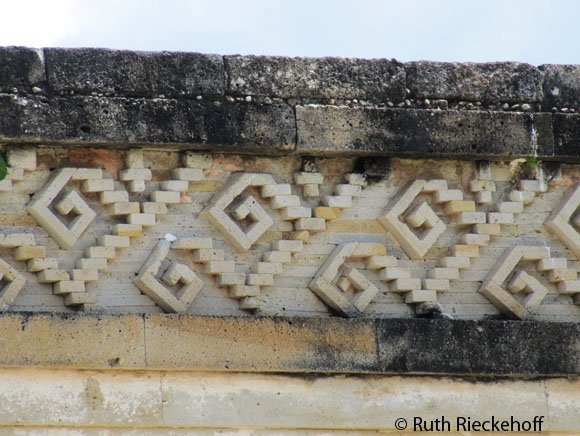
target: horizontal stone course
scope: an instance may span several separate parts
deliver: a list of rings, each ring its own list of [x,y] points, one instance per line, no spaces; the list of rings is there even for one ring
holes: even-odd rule
[[[349,320],[330,318],[257,318],[179,315],[82,315],[3,313],[0,317],[0,326],[5,333],[0,340],[0,345],[4,351],[0,356],[0,366],[11,366],[136,369],[241,371],[249,372],[386,373],[476,376],[483,375],[508,376],[580,375],[580,361],[577,350],[580,345],[580,328],[577,324],[567,323],[401,319]]]
[[[378,154],[476,158],[537,156],[544,159],[577,158],[580,152],[577,143],[577,113],[548,113],[553,107],[567,111],[580,109],[580,65],[543,65],[539,67],[513,62],[476,64],[472,63],[414,62],[405,64],[389,59],[301,58],[257,56],[227,56],[193,53],[128,51],[124,50],[0,47],[0,140],[16,142],[78,142],[82,144],[128,144],[183,145],[196,149],[258,153],[284,153],[296,149],[300,153],[328,153],[353,155]],[[430,110],[424,99],[483,103],[472,110]],[[310,102],[322,103],[328,106],[310,107]],[[498,110],[507,103],[512,106],[508,111]]]

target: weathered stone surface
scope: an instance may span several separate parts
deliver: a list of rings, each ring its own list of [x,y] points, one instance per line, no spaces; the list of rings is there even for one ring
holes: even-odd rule
[[[405,98],[405,71],[402,64],[394,60],[380,59],[375,60],[344,58],[301,58],[250,56],[226,56],[225,61],[228,72],[228,92],[240,95],[258,95],[288,98],[353,98],[399,102]]]
[[[415,320],[411,322],[400,320],[376,320],[380,365],[381,370],[387,372],[458,374],[517,375],[541,375],[580,374],[580,358],[578,352],[580,345],[580,325],[572,323],[562,323],[556,324],[536,322],[487,321],[438,320]]]
[[[0,366],[39,366],[95,368],[110,368],[115,367],[132,368],[145,366],[145,352],[143,340],[143,317],[136,315],[110,316],[101,317],[81,315],[57,314],[52,315],[23,313],[18,314],[4,313],[0,316],[0,329],[3,333],[0,337]]]
[[[558,157],[565,157],[580,158],[580,114],[565,114],[557,113],[553,115],[554,142],[555,156]]]
[[[234,149],[239,152],[250,151],[270,152],[274,150],[292,150],[295,142],[295,124],[293,110],[286,104],[260,105],[225,103],[190,100],[140,99],[85,97],[64,98],[56,97],[43,101],[26,97],[0,94],[0,138],[22,141],[57,141],[83,143],[138,143],[185,144],[201,149],[211,145],[212,149]]]
[[[0,92],[10,91],[12,87],[24,86],[28,87],[45,81],[45,70],[42,57],[42,51],[25,47],[0,47]]]
[[[323,154],[379,154],[413,156],[482,156],[502,158],[533,155],[549,157],[553,156],[552,122],[550,114],[537,114],[465,111],[441,111],[406,109],[369,109],[308,105],[296,107],[298,138],[297,150],[302,153]]]
[[[84,48],[80,49],[46,48],[45,52],[48,80],[50,88],[54,92],[66,95],[100,93],[107,95],[141,97],[158,97],[162,94],[166,97],[189,97],[201,95],[223,95],[225,86],[225,73],[222,56],[207,54],[171,52],[146,52]]]
[[[543,84],[544,90],[543,110],[549,111],[552,107],[563,108],[580,108],[580,65],[552,65],[549,64],[538,67],[544,74],[544,80]]]
[[[346,320],[301,318],[294,319],[272,318],[244,318],[147,315],[145,319],[147,358],[147,365],[151,368],[189,368],[223,370],[268,371],[280,372],[300,370],[305,371],[373,371],[377,368],[376,341],[373,321],[350,322]]]
[[[542,100],[542,73],[535,67],[528,64],[511,62],[501,63],[451,63],[420,61],[406,64],[407,84],[414,97],[420,98],[489,102],[538,102]]]

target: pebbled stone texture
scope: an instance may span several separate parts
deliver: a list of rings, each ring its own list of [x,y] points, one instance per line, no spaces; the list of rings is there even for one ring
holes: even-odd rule
[[[580,108],[580,65],[543,65],[538,68],[544,73],[544,93],[543,110],[549,111],[552,107],[563,108]]]
[[[551,158],[554,154],[551,119],[551,114],[503,113],[471,111],[443,111],[404,109],[360,109],[356,108],[310,105],[296,107],[298,135],[297,151],[302,153],[323,154],[389,154],[418,156],[443,156],[466,157],[474,155],[493,158],[534,155]]]
[[[409,88],[415,98],[421,98],[489,102],[540,102],[542,98],[542,72],[535,67],[528,64],[511,62],[501,63],[450,63],[421,61],[406,64],[407,82]]]
[[[11,95],[0,95],[0,138],[7,139],[12,138],[31,142],[51,140],[69,142],[127,144],[141,143],[160,144],[185,144],[200,149],[210,145],[212,149],[270,153],[276,151],[288,151],[293,149],[295,142],[295,123],[293,110],[286,104],[261,105],[241,104],[188,100],[105,98],[94,97],[54,98],[43,101],[38,99]]]
[[[0,92],[12,92],[12,88],[21,86],[28,87],[42,83],[46,80],[45,71],[41,50],[24,47],[0,47]]]
[[[228,92],[238,95],[251,95],[272,96],[286,98],[350,98],[398,102],[405,99],[405,71],[402,64],[394,60],[381,59],[371,60],[347,58],[301,58],[250,56],[226,56],[225,61],[228,74]]]
[[[553,116],[554,141],[555,153],[556,157],[568,157],[578,159],[580,156],[580,114],[563,114],[555,113]]]
[[[116,96],[139,97],[194,97],[200,95],[223,95],[225,87],[225,73],[222,57],[218,55],[174,52],[145,52],[83,48],[77,49],[47,48],[45,52],[48,80],[51,90],[57,94],[76,95],[74,94],[89,95],[93,93]]]
[[[572,323],[555,323],[505,321],[423,320],[415,319],[410,322],[406,320],[377,320],[377,330],[380,366],[381,371],[389,372],[426,373],[506,375],[510,376],[574,374],[580,373],[580,325]]]

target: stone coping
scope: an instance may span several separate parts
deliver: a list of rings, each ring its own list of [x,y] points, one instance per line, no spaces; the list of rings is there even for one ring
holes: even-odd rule
[[[195,53],[126,51],[122,50],[0,47],[0,142],[169,147],[256,154],[389,155],[500,159],[529,156],[557,160],[580,159],[580,65],[544,65],[537,67],[515,62],[487,63],[400,62],[386,59],[298,58],[256,56],[225,56]]]
[[[294,373],[335,373],[433,375],[518,377],[565,376],[580,374],[580,324],[565,323],[493,321],[473,321],[414,319],[347,320],[335,318],[259,318],[173,315],[85,315],[26,313],[5,313],[0,315],[0,366],[18,366],[99,369],[203,370],[214,371]]]

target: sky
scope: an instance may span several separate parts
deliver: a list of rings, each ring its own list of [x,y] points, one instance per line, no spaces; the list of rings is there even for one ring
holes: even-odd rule
[[[488,62],[493,61],[519,61],[539,65],[543,63],[580,63],[580,0],[265,0],[0,0],[0,10],[3,17],[0,27],[0,45],[21,45],[35,47],[98,47],[139,50],[163,50],[226,54],[246,54],[300,56],[332,56],[378,58],[395,58],[401,61],[424,60]]]

